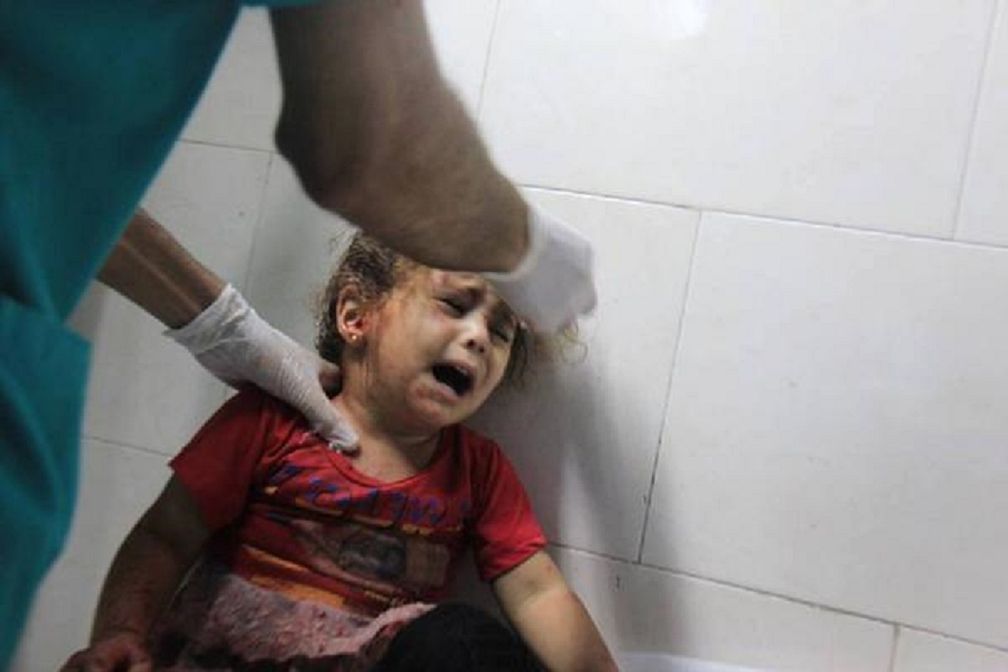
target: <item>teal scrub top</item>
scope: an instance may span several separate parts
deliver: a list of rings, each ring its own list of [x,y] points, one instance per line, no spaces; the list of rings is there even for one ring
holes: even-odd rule
[[[6,669],[37,586],[62,548],[76,497],[81,418],[89,347],[62,324],[100,267],[173,144],[207,82],[242,4],[233,0],[0,0],[0,669]],[[304,4],[288,1],[246,4]]]

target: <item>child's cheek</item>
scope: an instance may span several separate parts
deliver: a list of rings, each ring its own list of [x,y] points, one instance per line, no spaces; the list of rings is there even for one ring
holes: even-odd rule
[[[508,355],[497,353],[492,360],[489,373],[489,378],[491,382],[491,391],[497,387],[500,383],[508,360]]]

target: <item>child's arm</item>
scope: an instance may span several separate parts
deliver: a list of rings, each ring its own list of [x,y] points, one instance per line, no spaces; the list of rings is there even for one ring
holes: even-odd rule
[[[578,597],[571,590],[550,557],[541,550],[513,569],[496,579],[493,584],[494,591],[505,614],[540,660],[548,669],[556,671],[595,670],[616,670],[617,666],[590,616]]]
[[[105,581],[95,616],[89,647],[73,655],[63,669],[84,669],[97,671],[125,669],[148,670],[150,663],[146,648],[146,639],[153,622],[170,599],[210,534],[194,501],[179,481],[173,476],[160,496],[130,532],[117,553]]]

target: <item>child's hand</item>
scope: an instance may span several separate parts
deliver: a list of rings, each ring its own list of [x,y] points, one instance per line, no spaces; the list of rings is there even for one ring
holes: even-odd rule
[[[151,672],[153,668],[152,662],[142,639],[137,633],[121,631],[113,634],[72,655],[60,670],[60,672]]]

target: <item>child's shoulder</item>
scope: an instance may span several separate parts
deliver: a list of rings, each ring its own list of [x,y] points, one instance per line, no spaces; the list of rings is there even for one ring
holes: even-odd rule
[[[307,420],[294,408],[283,401],[273,396],[252,384],[245,384],[223,404],[222,410],[227,409],[232,413],[248,416],[267,417],[285,424],[307,424]]]
[[[519,476],[505,450],[493,439],[477,431],[463,425],[456,425],[459,439],[457,443],[459,459],[458,464],[469,474],[473,484],[483,484],[478,487],[494,489],[516,483],[520,484]]]

